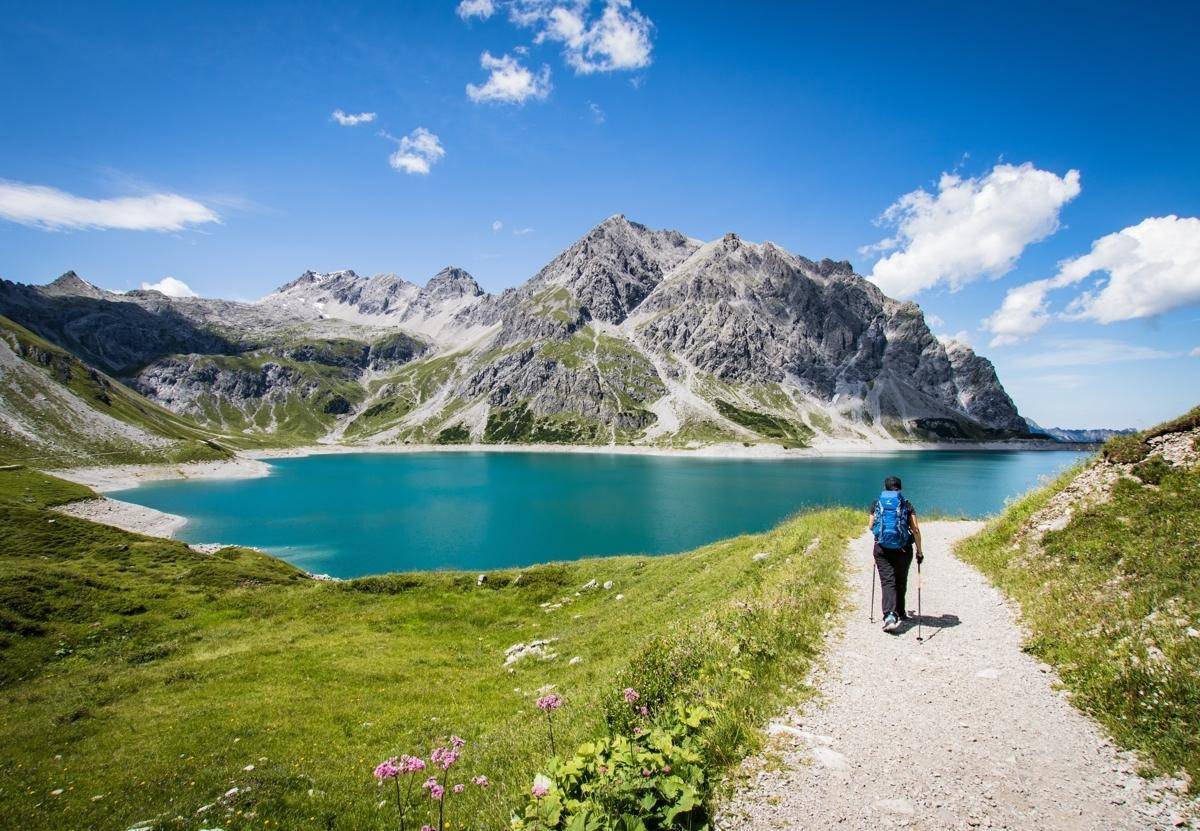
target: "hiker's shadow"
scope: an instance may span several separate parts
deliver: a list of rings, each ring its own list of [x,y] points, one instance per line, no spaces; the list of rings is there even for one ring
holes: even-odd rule
[[[919,621],[924,630],[930,630],[924,637],[925,641],[931,640],[942,630],[958,626],[961,622],[959,616],[952,614],[943,614],[938,616],[922,615],[910,615],[906,620],[902,621],[900,627],[896,630],[896,634],[902,634],[917,627]]]

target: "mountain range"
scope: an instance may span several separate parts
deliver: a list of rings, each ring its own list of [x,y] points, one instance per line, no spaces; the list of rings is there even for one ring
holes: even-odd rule
[[[169,297],[156,291],[109,292],[69,272],[44,287],[0,280],[0,450],[4,455],[76,460],[81,456],[192,457],[243,447],[334,442],[362,444],[487,443],[640,444],[685,447],[724,442],[802,447],[885,446],[915,442],[972,442],[1033,437],[990,362],[962,343],[937,339],[916,303],[891,300],[844,261],[809,260],[769,243],[751,243],[733,234],[705,243],[675,231],[654,230],[618,215],[599,224],[520,286],[490,295],[462,268],[444,268],[422,287],[390,273],[364,278],[351,271],[307,272],[256,302]]]

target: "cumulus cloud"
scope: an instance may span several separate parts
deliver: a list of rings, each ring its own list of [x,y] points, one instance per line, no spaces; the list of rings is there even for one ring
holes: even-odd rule
[[[1190,357],[1200,357],[1200,347],[1195,347],[1188,353]]]
[[[178,231],[190,226],[221,221],[219,215],[200,203],[177,194],[161,193],[142,196],[95,199],[77,196],[54,188],[0,180],[0,217],[17,223],[46,230],[110,229],[127,230]]]
[[[331,115],[332,119],[342,126],[355,126],[362,123],[369,123],[376,120],[377,114],[373,112],[365,112],[354,114],[349,114],[340,109],[336,109]]]
[[[142,282],[140,287],[144,290],[153,290],[173,298],[189,298],[198,297],[197,293],[184,282],[174,277],[167,276],[155,283]]]
[[[1170,352],[1117,340],[1094,338],[1062,338],[1048,341],[1037,353],[1017,358],[1013,365],[1024,368],[1043,368],[1109,364],[1129,361],[1177,358],[1181,354],[1177,352]]]
[[[494,233],[498,233],[502,230],[503,226],[503,222],[497,219],[491,223],[491,228]]]
[[[468,20],[475,17],[486,20],[492,16],[495,10],[495,5],[493,0],[461,0],[456,9],[457,15],[464,20]]]
[[[408,135],[398,139],[386,133],[382,133],[383,136],[393,141],[398,145],[397,149],[389,158],[389,164],[394,169],[408,174],[427,175],[433,166],[444,157],[445,152],[437,135],[423,127],[417,127]]]
[[[889,295],[904,298],[943,284],[953,291],[981,277],[999,278],[1011,270],[1026,247],[1053,234],[1060,227],[1059,216],[1062,207],[1080,193],[1079,171],[1071,170],[1063,177],[1028,164],[998,164],[985,176],[964,178],[954,173],[942,173],[936,195],[920,188],[901,197],[881,216],[881,223],[895,227],[896,235],[860,250],[865,254],[891,251],[875,264],[870,279]]]
[[[1171,216],[1150,219],[1095,240],[1089,253],[1060,263],[1058,273],[1052,278],[1034,281],[1009,289],[999,309],[983,322],[994,335],[992,346],[1012,344],[1039,331],[1053,318],[1048,297],[1052,291],[1078,284],[1098,273],[1105,274],[1094,286],[1076,296],[1058,316],[1070,320],[1092,320],[1102,324],[1155,316],[1179,307],[1200,303],[1200,219]]]
[[[544,100],[551,90],[550,69],[544,64],[538,74],[521,64],[518,59],[506,54],[497,58],[485,50],[480,59],[481,67],[489,71],[489,76],[483,85],[467,84],[466,89],[468,97],[475,102],[509,103],[522,104],[529,99]]]
[[[606,0],[599,18],[592,15],[588,0],[557,4],[548,0],[515,0],[509,7],[510,20],[518,25],[538,29],[534,42],[557,42],[562,44],[565,61],[579,74],[640,69],[650,65],[652,57],[652,21],[632,6],[631,0]]]

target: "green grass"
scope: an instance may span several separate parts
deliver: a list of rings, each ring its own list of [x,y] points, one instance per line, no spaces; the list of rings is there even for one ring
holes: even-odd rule
[[[685,645],[697,659],[678,663],[682,689],[717,697],[725,703],[709,751],[723,764],[754,747],[760,723],[804,673],[842,592],[842,548],[862,523],[853,511],[803,514],[766,534],[742,537],[673,556],[593,559],[492,573],[481,587],[473,574],[442,572],[383,576],[338,584],[314,582],[281,561],[245,549],[203,556],[176,542],[146,538],[49,512],[48,506],[87,495],[86,489],[26,470],[3,470],[0,484],[0,817],[22,829],[126,828],[156,817],[162,829],[379,829],[395,827],[390,804],[382,810],[369,770],[380,758],[399,752],[427,752],[431,741],[453,731],[470,741],[462,772],[492,776],[493,789],[468,791],[457,818],[470,814],[473,828],[500,828],[548,754],[532,695],[551,683],[568,701],[555,727],[561,747],[603,731],[603,701],[628,678],[650,684],[647,650]],[[501,664],[508,645],[555,637],[556,661],[526,660],[508,673]],[[590,579],[616,581],[612,591],[576,591]],[[241,791],[199,814],[233,786]],[[751,561],[757,550],[773,553],[764,563]],[[551,560],[556,552],[537,550],[530,557]]]
[[[808,447],[815,433],[811,428],[804,424],[779,416],[740,408],[722,399],[716,399],[714,403],[719,413],[734,422],[766,438],[779,440],[785,448],[799,448]]]
[[[1156,466],[1157,488],[1128,478],[1117,481],[1111,501],[1079,511],[1064,530],[1046,533],[1041,552],[1032,551],[1023,537],[1027,520],[1069,482],[1075,472],[1065,474],[1057,482],[1020,500],[978,535],[961,543],[956,551],[1019,602],[1031,636],[1026,649],[1057,667],[1076,704],[1099,720],[1123,746],[1140,750],[1155,771],[1172,773],[1183,768],[1190,774],[1193,792],[1200,784],[1200,733],[1196,729],[1200,707],[1200,638],[1188,636],[1188,627],[1200,628],[1200,511],[1200,476],[1196,469],[1163,471]]]

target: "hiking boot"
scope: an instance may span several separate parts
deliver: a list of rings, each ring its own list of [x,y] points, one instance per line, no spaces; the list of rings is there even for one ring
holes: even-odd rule
[[[888,632],[894,632],[899,626],[899,620],[894,613],[890,613],[884,618],[883,631]]]

